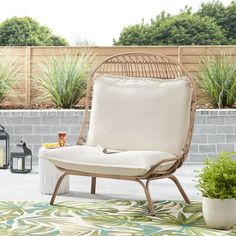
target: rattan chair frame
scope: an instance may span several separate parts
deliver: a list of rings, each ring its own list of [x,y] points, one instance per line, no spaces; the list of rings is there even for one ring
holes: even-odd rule
[[[149,189],[149,183],[153,180],[167,178],[171,179],[176,185],[186,203],[191,203],[188,197],[177,178],[173,174],[177,169],[181,167],[187,156],[190,147],[193,130],[195,111],[195,86],[192,78],[182,65],[170,58],[166,56],[159,54],[139,52],[135,53],[125,53],[112,56],[99,63],[90,75],[87,83],[86,104],[85,112],[82,124],[76,144],[79,145],[86,145],[86,137],[89,124],[90,111],[92,98],[92,93],[93,83],[97,73],[121,76],[126,76],[134,78],[147,78],[170,79],[175,79],[184,75],[188,80],[192,91],[190,111],[189,125],[185,142],[180,153],[174,158],[168,158],[158,162],[143,176],[131,176],[113,175],[90,173],[83,172],[66,169],[60,167],[56,167],[64,173],[59,178],[51,198],[50,204],[53,205],[60,185],[65,176],[70,175],[91,176],[91,193],[95,195],[96,189],[96,178],[104,178],[128,180],[138,182],[144,190],[148,204],[149,215],[155,215],[155,211]],[[173,160],[177,161],[168,170],[162,171],[157,171],[157,168],[162,164]]]

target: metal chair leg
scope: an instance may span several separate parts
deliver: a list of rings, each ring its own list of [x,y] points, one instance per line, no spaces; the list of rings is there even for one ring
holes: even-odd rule
[[[91,180],[91,194],[95,194],[96,190],[96,177],[92,177]]]
[[[61,183],[64,178],[67,174],[66,172],[60,176],[55,187],[53,194],[51,198],[50,205],[53,205],[58,191]]]
[[[176,185],[182,196],[187,204],[190,204],[190,201],[188,197],[180,183],[176,176],[172,175],[171,174],[168,178],[172,180]]]
[[[149,213],[151,216],[155,216],[155,212],[153,203],[151,197],[148,186],[149,185],[149,181],[146,182],[146,186],[141,180],[137,179],[135,180],[139,183],[140,183],[144,190],[148,204]]]

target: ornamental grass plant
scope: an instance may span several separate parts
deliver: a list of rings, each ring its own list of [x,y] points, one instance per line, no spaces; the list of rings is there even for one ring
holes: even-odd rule
[[[37,99],[48,100],[52,103],[58,108],[73,108],[81,99],[85,95],[87,78],[91,70],[95,63],[95,55],[88,49],[84,49],[81,51],[74,54],[66,52],[65,54],[59,57],[53,56],[50,57],[49,61],[40,65],[40,69],[41,73],[36,79],[38,86],[40,94]]]
[[[236,199],[236,161],[232,158],[236,156],[236,152],[221,152],[216,159],[208,158],[204,163],[204,168],[200,172],[197,177],[198,185],[197,183],[197,188],[201,191],[203,196],[213,199]]]
[[[216,55],[206,56],[201,59],[199,65],[199,78],[200,76],[199,84],[202,91],[207,97],[212,105],[216,108],[223,108],[227,107],[231,108],[234,104],[236,100],[236,62],[231,56],[227,54],[221,53],[220,55]]]
[[[22,66],[17,65],[16,61],[16,57],[12,54],[11,50],[7,48],[3,48],[5,49],[1,49],[0,56],[0,103],[2,103],[5,101],[6,97],[11,91],[12,87],[19,79],[21,75],[20,70],[21,72]]]

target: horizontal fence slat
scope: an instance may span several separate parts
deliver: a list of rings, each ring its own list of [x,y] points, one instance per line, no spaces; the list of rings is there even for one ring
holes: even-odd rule
[[[6,47],[0,46],[0,55],[4,54],[8,55],[17,56],[25,56],[25,48],[27,47]]]
[[[167,55],[177,55],[178,53],[178,48],[177,46],[167,47],[169,46],[163,47],[164,46],[155,47],[157,46],[136,47],[135,46],[129,47],[130,46],[124,47],[120,47],[117,46],[113,47],[89,47],[89,49],[95,53],[102,56],[109,56],[120,53],[133,52],[137,51],[138,52],[148,52],[159,53],[157,52]],[[66,52],[74,54],[77,53],[82,52],[81,48],[79,47],[42,47],[33,48],[35,47],[31,48],[32,54],[32,56],[47,56],[54,55],[56,56],[65,54]]]

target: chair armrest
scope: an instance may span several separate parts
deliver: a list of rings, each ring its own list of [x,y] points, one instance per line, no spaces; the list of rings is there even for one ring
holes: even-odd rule
[[[167,158],[162,160],[158,162],[154,165],[151,168],[145,175],[145,178],[150,176],[150,175],[154,174],[155,170],[162,164],[167,162],[171,162],[176,161],[170,168],[164,171],[159,171],[158,170],[159,174],[163,174],[164,175],[173,173],[177,168],[178,164],[180,160],[180,158],[179,157],[175,157],[173,158]],[[172,170],[173,168],[173,172]]]

